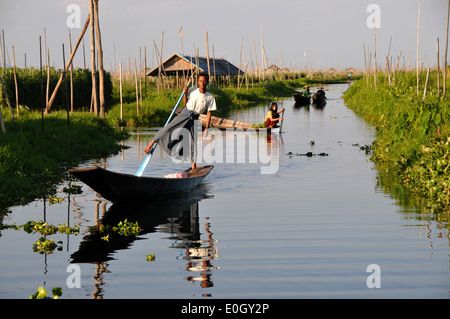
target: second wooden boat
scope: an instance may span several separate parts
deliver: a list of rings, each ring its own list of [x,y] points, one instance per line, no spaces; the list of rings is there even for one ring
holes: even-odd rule
[[[280,133],[280,127],[273,128],[261,127],[253,127],[254,124],[228,119],[212,116],[211,117],[210,127],[216,128],[221,130],[232,129],[240,129],[244,131],[251,130],[249,131],[256,130],[254,131],[266,130],[271,133]],[[199,118],[202,122],[202,127],[206,127],[207,120],[207,116],[204,114],[200,114]]]
[[[299,105],[306,105],[310,104],[310,98],[302,95],[298,93],[294,93],[292,96],[294,99],[296,104]]]
[[[312,97],[313,104],[320,105],[318,106],[325,104],[326,102],[326,98],[324,94],[318,93],[314,93]]]

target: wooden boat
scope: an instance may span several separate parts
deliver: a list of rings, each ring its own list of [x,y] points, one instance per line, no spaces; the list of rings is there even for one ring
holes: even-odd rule
[[[318,105],[316,106],[321,106],[325,104],[326,102],[326,96],[320,93],[314,93],[312,97],[313,104]]]
[[[92,167],[72,169],[68,171],[106,199],[112,202],[122,202],[141,201],[148,200],[153,198],[182,193],[197,187],[212,169],[213,165],[208,166],[198,167],[197,173],[192,173],[190,168],[184,171],[188,174],[188,177],[182,178],[168,178],[137,176],[128,174],[113,172],[96,166]]]
[[[254,124],[228,119],[212,116],[211,117],[210,127],[216,128],[221,130],[232,129],[242,129],[243,131],[252,130],[258,131],[263,130],[267,130],[268,133],[280,133],[280,127],[272,128],[262,127],[264,128],[258,127],[253,127]],[[202,122],[202,127],[206,127],[207,120],[207,116],[204,114],[200,114],[199,118]]]
[[[251,130],[249,131],[255,130],[253,131],[267,130],[268,133],[280,133],[280,127],[273,128],[263,127],[253,127],[254,124],[250,123],[227,119],[222,118],[218,117],[212,116],[211,117],[210,127],[215,128],[222,130],[231,129],[240,129],[244,131]],[[206,127],[207,119],[207,115],[203,114],[199,114],[199,119],[202,123],[202,127]],[[181,113],[182,109],[180,110],[176,110],[177,114]]]
[[[310,98],[304,96],[299,93],[295,93],[291,96],[294,98],[296,104],[299,105],[306,105],[310,104]]]

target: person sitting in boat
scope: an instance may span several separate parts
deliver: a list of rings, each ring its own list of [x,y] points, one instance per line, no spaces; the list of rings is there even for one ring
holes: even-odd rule
[[[320,94],[324,96],[325,96],[325,91],[323,90],[323,86],[319,86],[317,91],[316,94]]]
[[[196,172],[197,170],[195,159],[196,157],[196,136],[194,136],[194,126],[195,122],[199,117],[199,115],[207,111],[207,121],[205,129],[203,133],[203,137],[206,137],[211,120],[211,111],[217,110],[214,96],[206,90],[209,82],[209,75],[202,71],[198,76],[198,88],[193,88],[189,89],[186,85],[184,88],[185,93],[183,99],[185,107],[179,115],[166,126],[161,129],[155,136],[153,140],[148,144],[144,151],[148,155],[155,142],[158,143],[163,150],[171,156],[173,151],[178,151],[178,154],[186,160],[187,156],[184,150],[180,150],[174,147],[183,139],[172,139],[172,132],[178,128],[185,128],[189,130],[191,139],[191,148],[190,156],[192,163],[192,172]]]
[[[305,90],[302,95],[306,97],[310,97],[311,93],[310,92],[309,86],[307,85],[304,86]]]
[[[278,107],[276,102],[272,102],[269,110],[266,116],[265,121],[264,123],[266,127],[270,128],[274,128],[278,127],[278,122],[283,120],[283,118],[280,118],[280,113],[284,112],[284,107],[282,110],[278,111]]]

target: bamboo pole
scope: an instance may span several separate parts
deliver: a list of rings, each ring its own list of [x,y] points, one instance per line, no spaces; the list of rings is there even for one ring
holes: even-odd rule
[[[255,43],[254,35],[252,35],[253,40],[253,44],[255,57],[255,67],[259,81],[260,81],[260,77],[259,76],[260,72],[259,71],[259,67],[257,57],[257,53]]]
[[[119,67],[119,74],[120,92],[120,118],[122,124],[123,118],[123,95],[122,80],[123,82],[122,75],[122,62],[120,62]]]
[[[73,114],[74,109],[74,105],[73,84],[73,63],[71,63],[70,66],[70,105],[71,105],[70,109]],[[69,51],[70,55],[72,53],[72,49],[71,36],[70,28],[68,28],[69,46]]]
[[[375,91],[377,88],[377,68],[376,51],[376,27],[374,27],[374,81]]]
[[[427,89],[429,77],[430,72],[430,68],[428,66],[426,80],[424,90],[423,97],[423,101],[425,100]]]
[[[5,44],[5,38],[4,31],[2,28],[2,34],[3,50],[3,58],[5,69],[6,67],[6,49],[7,51]]]
[[[95,21],[94,6],[94,0],[89,0],[90,20],[90,34],[91,56],[91,68],[92,90],[91,105],[93,108],[94,113],[97,117],[98,113],[97,93],[96,76],[96,70],[95,39],[95,24],[94,19]]]
[[[100,116],[105,119],[105,106],[104,83],[104,73],[103,58],[103,54],[100,28],[98,10],[98,0],[94,0],[94,18],[96,34],[97,42],[98,70],[99,68],[99,96]]]
[[[12,45],[13,63],[13,69],[15,85],[16,104],[16,106],[17,117],[19,117],[19,99],[18,86],[16,70],[15,55],[14,45],[13,47]]]
[[[5,68],[5,64],[3,54],[3,50],[4,50],[2,42],[2,36],[0,32],[0,54],[1,60],[2,72],[3,74],[3,69]]]
[[[72,53],[69,58],[68,63],[65,67],[66,72],[68,68],[73,59],[74,56],[80,43],[89,24],[90,18],[90,14],[87,19],[83,29],[72,52]],[[62,76],[61,76],[54,90],[46,108],[45,113],[46,114],[47,114],[51,107],[56,97],[56,94],[62,82]]]
[[[47,51],[46,36],[46,28],[43,29],[44,37],[44,53],[48,52]],[[44,67],[45,67],[50,64],[49,62],[51,61],[48,61],[48,65],[46,59],[45,58],[44,63]]]
[[[439,37],[437,37],[437,93],[438,99],[440,96],[440,72],[439,55]]]
[[[209,55],[209,47],[208,38],[208,34],[205,30],[205,28],[203,25],[204,36],[205,48],[207,61],[208,73],[209,78],[211,78],[210,66]]]
[[[45,105],[43,90],[43,76],[42,53],[42,43],[41,36],[39,36],[39,43],[40,63],[40,100],[42,104],[41,105],[41,130],[43,134],[44,132],[44,103]]]
[[[50,65],[48,64],[46,65],[47,69],[47,76],[46,93],[46,98],[45,102],[46,108],[47,110],[49,102],[49,97],[50,79]],[[48,56],[48,61],[50,60],[49,49],[47,49],[48,53],[45,55]]]
[[[450,4],[450,0],[448,0],[447,22],[446,29],[446,42],[445,46],[444,63],[443,83],[443,98],[445,98],[446,94],[446,87],[447,69],[447,61],[448,43],[448,38],[449,22]]]
[[[134,63],[135,79],[136,95],[136,102],[137,104],[136,109],[136,113],[138,117],[139,115],[139,98],[138,85],[137,74],[136,59],[134,59]]]
[[[365,44],[363,40],[363,44],[364,60],[364,69],[366,76],[367,84],[369,84],[369,77],[367,63],[366,55]]]
[[[420,20],[421,1],[422,0],[419,0],[418,18],[417,35],[417,39],[416,58],[416,93],[418,96],[419,92],[419,38]]]
[[[64,86],[65,99],[67,118],[67,124],[70,125],[70,120],[68,100],[67,85],[67,83],[66,70],[63,70]],[[62,51],[63,61],[63,65],[65,65],[65,54],[64,43],[62,43]]]

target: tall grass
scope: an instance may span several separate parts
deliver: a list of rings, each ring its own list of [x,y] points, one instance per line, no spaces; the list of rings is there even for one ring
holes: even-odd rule
[[[374,125],[376,129],[376,139],[373,144],[373,159],[385,173],[398,177],[398,182],[412,194],[416,194],[429,207],[437,212],[449,211],[450,177],[450,115],[449,98],[437,97],[437,71],[431,72],[425,99],[423,97],[425,79],[422,72],[421,77],[421,88],[419,94],[416,93],[416,73],[400,71],[396,75],[396,79],[389,84],[386,73],[379,73],[377,81],[377,90],[374,89],[373,77],[367,81],[363,79],[356,82],[345,92],[344,97],[347,105]]]

